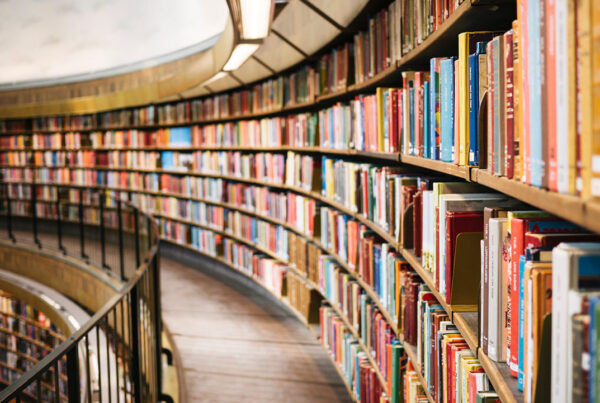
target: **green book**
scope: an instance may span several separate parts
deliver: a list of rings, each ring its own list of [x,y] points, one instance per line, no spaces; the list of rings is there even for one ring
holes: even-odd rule
[[[501,402],[497,393],[492,391],[478,391],[477,394],[477,398],[476,403],[488,403]]]
[[[391,396],[390,403],[401,403],[403,399],[403,379],[402,374],[400,369],[401,365],[401,357],[404,353],[404,349],[402,345],[398,343],[392,346],[392,361],[391,363],[392,367],[391,376],[392,380],[391,385],[391,390],[390,392]]]

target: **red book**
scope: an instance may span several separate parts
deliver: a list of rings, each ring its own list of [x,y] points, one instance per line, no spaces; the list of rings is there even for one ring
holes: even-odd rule
[[[469,402],[477,402],[477,391],[478,393],[477,381],[478,373],[485,373],[485,371],[481,368],[478,369],[473,371],[469,373],[468,380],[468,384]]]
[[[505,47],[504,52],[505,74],[505,151],[505,162],[506,176],[509,178],[513,178],[514,172],[514,100],[513,79],[514,75],[513,70],[513,31],[509,31],[504,34],[504,43]]]
[[[451,299],[452,279],[456,242],[457,238],[460,233],[473,232],[483,232],[483,213],[470,211],[449,211],[446,215],[446,251],[448,255],[446,259],[446,302],[450,305]],[[473,245],[474,250],[478,250],[480,245]]]
[[[453,403],[455,394],[455,365],[454,360],[455,352],[468,348],[468,346],[464,340],[455,340],[457,341],[450,342],[446,344],[446,368],[447,370],[445,374],[446,382],[446,391],[448,399],[446,400]]]
[[[555,247],[562,242],[600,242],[600,234],[581,234],[577,233],[571,234],[542,234],[538,233],[536,234],[528,232],[525,236],[525,248]]]

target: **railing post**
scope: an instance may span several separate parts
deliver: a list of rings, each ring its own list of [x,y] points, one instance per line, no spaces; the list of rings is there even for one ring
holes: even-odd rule
[[[89,257],[85,253],[85,244],[84,237],[85,239],[84,230],[84,217],[83,194],[83,189],[79,189],[79,208],[78,213],[79,217],[80,241],[81,257],[89,263]]]
[[[33,229],[34,241],[38,246],[39,249],[43,248],[42,247],[41,243],[38,237],[37,214],[37,191],[36,193],[37,188],[34,182],[31,186],[32,193],[31,195],[32,211]]]
[[[139,211],[138,209],[134,207],[134,228],[135,248],[136,266],[136,270],[140,265],[141,261],[140,257],[140,253],[139,246],[140,248],[139,233]]]
[[[57,192],[56,193],[56,199],[57,221],[57,229],[58,247],[63,253],[64,255],[68,254],[62,242],[62,224],[61,219],[60,198],[60,193],[58,187],[56,187]]]
[[[123,231],[122,208],[122,203],[120,198],[118,198],[117,201],[118,228],[118,236],[119,252],[120,272],[121,280],[125,282],[125,267],[124,260],[123,237]]]
[[[101,255],[101,265],[103,269],[109,270],[111,268],[106,264],[105,241],[105,234],[104,211],[104,202],[103,193],[99,191],[99,197],[100,231]]]
[[[79,368],[78,347],[78,343],[74,343],[73,347],[71,349],[67,354],[67,368],[68,388],[67,392],[69,402],[77,402],[77,403],[81,401],[80,392],[80,377]]]
[[[133,384],[133,401],[136,403],[141,403],[142,399],[141,393],[142,385],[140,366],[140,348],[139,325],[138,286],[137,284],[130,290],[130,307],[131,329],[131,341],[130,345],[132,357],[131,368],[131,376]]]
[[[8,188],[8,184],[4,182],[5,190],[5,194],[7,205],[7,229],[9,238],[11,239],[13,243],[16,243],[16,239],[12,231],[12,210],[11,201],[9,197]]]
[[[159,253],[158,248],[153,258],[151,268],[154,279],[153,284],[153,293],[155,313],[154,312],[155,320],[155,339],[156,369],[157,373],[156,375],[158,391],[159,396],[162,396],[162,342],[161,344],[162,338],[161,308],[160,287],[160,274]]]
[[[152,222],[150,217],[148,216],[146,216],[147,228],[147,237],[148,251],[150,251],[152,247],[152,236],[151,238],[152,230]],[[147,258],[146,256],[146,260],[147,262]]]

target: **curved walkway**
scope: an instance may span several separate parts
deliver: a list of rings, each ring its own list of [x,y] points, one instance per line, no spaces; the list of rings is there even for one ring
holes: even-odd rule
[[[345,402],[351,400],[336,370],[322,347],[305,326],[273,297],[250,280],[211,260],[173,245],[163,245],[161,261],[162,310],[164,320],[170,331],[181,358],[184,375],[184,395],[187,402]]]

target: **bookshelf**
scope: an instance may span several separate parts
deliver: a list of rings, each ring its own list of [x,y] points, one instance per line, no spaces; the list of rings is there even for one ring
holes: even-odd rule
[[[67,338],[46,315],[27,302],[28,296],[20,299],[3,290],[0,294],[0,382],[5,385],[9,385],[24,373],[30,369],[62,342]],[[48,379],[41,383],[38,391],[35,385],[26,391],[32,396],[37,395],[47,396],[57,390],[63,395],[67,384],[66,368],[63,362],[50,370],[59,372],[52,380]],[[59,382],[56,388],[54,382]]]
[[[324,230],[320,222],[312,232],[298,228],[283,215],[272,214],[250,195],[248,204],[162,188],[159,179],[149,187],[143,181],[155,174],[206,181],[207,186],[222,186],[223,196],[237,185],[247,186],[242,191],[274,192],[304,197],[317,208],[357,224],[375,235],[378,245],[386,244],[405,261],[457,329],[465,343],[479,361],[500,399],[505,402],[526,401],[507,365],[492,360],[480,345],[479,304],[451,304],[440,286],[440,281],[411,246],[407,247],[392,231],[367,212],[359,212],[356,203],[345,203],[325,195],[329,184],[322,180],[318,186],[303,186],[289,183],[286,172],[268,179],[251,170],[245,174],[230,168],[232,157],[216,172],[188,167],[183,169],[145,168],[94,163],[88,166],[68,166],[4,164],[0,166],[11,179],[10,171],[30,169],[29,177],[36,178],[34,172],[62,167],[66,172],[86,170],[93,173],[139,175],[141,180],[129,180],[136,185],[109,184],[74,180],[58,184],[66,188],[79,189],[92,186],[114,192],[127,193],[132,200],[146,203],[149,209],[164,225],[163,239],[197,251],[239,271],[239,267],[223,257],[223,253],[218,246],[208,251],[190,245],[189,229],[196,228],[246,248],[280,265],[291,266],[288,271],[328,304],[365,354],[385,393],[390,393],[386,380],[387,374],[380,369],[380,358],[370,345],[362,341],[363,334],[352,325],[352,320],[314,279],[290,263],[290,249],[294,247],[286,240],[284,246],[259,244],[250,236],[242,236],[222,226],[207,225],[184,214],[168,214],[155,206],[182,211],[185,202],[194,202],[239,213],[245,219],[280,229],[283,237],[293,234],[331,258],[372,303],[394,336],[403,341],[403,325],[389,306],[388,296],[375,282],[364,277],[355,265],[350,264],[347,251],[327,245],[322,239]],[[110,116],[102,113],[80,120],[88,123],[76,127],[34,128],[34,121],[29,121],[16,130],[9,123],[2,126],[0,139],[23,135],[23,140],[36,134],[74,133],[85,140],[95,132],[120,131],[155,131],[168,128],[204,127],[279,118],[331,110],[339,104],[347,105],[363,95],[372,97],[377,88],[402,86],[404,73],[419,69],[426,70],[432,57],[458,56],[458,34],[479,29],[508,31],[515,16],[515,2],[507,1],[494,2],[469,0],[461,2],[437,28],[424,37],[422,41],[370,75],[346,80],[331,91],[311,91],[304,101],[286,103],[283,97],[257,108],[232,106],[236,100],[254,91],[258,94],[266,88],[275,88],[273,98],[279,97],[280,85],[301,66],[313,65],[339,45],[352,40],[355,31],[368,29],[369,20],[366,14],[373,15],[393,2],[372,2],[350,28],[325,47],[302,62],[268,79],[204,98],[199,104],[190,104],[201,117],[159,119],[159,108],[175,110],[176,104],[152,104],[138,111],[151,110],[155,118],[144,124],[137,124],[118,118],[132,111],[116,111]],[[97,153],[158,152],[200,153],[239,152],[241,156],[262,157],[267,154],[281,156],[287,161],[286,152],[312,157],[316,162],[322,158],[369,164],[368,174],[389,167],[391,176],[407,172],[416,176],[476,184],[557,216],[594,232],[600,232],[600,203],[591,197],[557,193],[497,174],[475,165],[461,164],[426,158],[397,145],[400,152],[389,147],[345,146],[336,143],[329,147],[316,140],[300,145],[285,141],[288,135],[283,129],[277,133],[279,145],[263,145],[194,144],[179,146],[166,144],[141,146],[118,145],[69,147],[12,147],[7,140],[1,144],[0,153],[56,151],[89,151]],[[417,346],[404,342],[404,350],[424,386],[429,382],[423,373]],[[352,395],[353,387],[334,358],[330,356]],[[21,179],[5,180],[12,185],[36,183]],[[298,316],[302,316],[284,297],[275,293]],[[428,401],[436,401],[427,387],[423,391]],[[402,217],[400,231],[410,230]],[[111,119],[116,118],[110,126],[102,125],[104,119]],[[206,101],[211,112],[203,113]],[[253,280],[264,286],[257,277],[249,275]],[[47,203],[51,200],[39,199],[38,203]],[[176,224],[186,225],[181,230]]]

